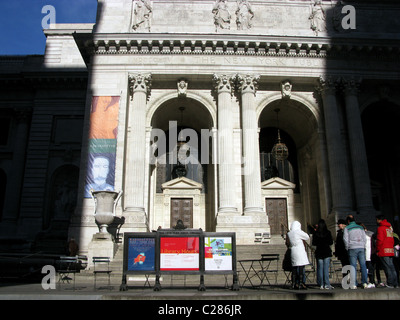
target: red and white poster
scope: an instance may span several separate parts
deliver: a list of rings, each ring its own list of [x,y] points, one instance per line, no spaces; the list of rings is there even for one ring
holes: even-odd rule
[[[160,242],[160,271],[199,271],[199,237],[161,237]]]

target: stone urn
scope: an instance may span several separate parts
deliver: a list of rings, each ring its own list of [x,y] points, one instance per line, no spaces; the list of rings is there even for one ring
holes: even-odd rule
[[[92,197],[95,203],[95,211],[94,213],[96,222],[100,225],[100,233],[108,234],[107,227],[114,221],[116,205],[122,194],[122,191],[118,192],[110,191],[91,191]]]

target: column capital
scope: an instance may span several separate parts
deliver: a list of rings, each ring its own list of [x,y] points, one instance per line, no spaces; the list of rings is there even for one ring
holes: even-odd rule
[[[237,88],[239,93],[243,94],[247,93],[251,93],[255,95],[258,88],[258,83],[260,79],[260,76],[258,75],[244,74],[246,75],[238,74],[236,78]]]
[[[346,95],[357,95],[359,91],[359,87],[360,87],[362,81],[361,77],[343,77],[342,80],[343,90]]]
[[[149,74],[129,74],[129,91],[130,89],[131,100],[133,100],[133,97],[134,93],[138,92],[142,92],[146,94],[147,99],[149,99],[151,91],[152,81],[152,76],[149,72]]]
[[[318,80],[317,91],[320,95],[329,94],[335,94],[337,89],[337,86],[340,80],[340,78],[339,77],[329,76],[323,76],[321,75]]]
[[[222,92],[233,94],[234,84],[236,77],[236,75],[222,74],[213,74],[213,90],[217,95],[220,93],[224,93]]]

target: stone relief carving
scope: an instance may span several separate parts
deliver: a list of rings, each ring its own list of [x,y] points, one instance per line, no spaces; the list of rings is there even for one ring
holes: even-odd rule
[[[248,0],[239,0],[237,1],[237,5],[236,16],[237,16],[236,20],[237,28],[238,30],[249,29],[252,27],[252,20],[254,17],[254,12]]]
[[[217,0],[214,5],[212,12],[214,15],[214,22],[216,33],[220,29],[230,29],[231,15],[228,9],[227,2],[226,0]]]
[[[187,94],[188,84],[188,82],[182,79],[183,80],[179,80],[177,84],[178,96],[180,98],[185,98]]]
[[[292,86],[291,82],[287,80],[285,82],[284,80],[281,84],[282,99],[289,99],[291,98]]]
[[[152,82],[152,75],[150,74],[130,74],[129,77],[129,88],[131,97],[131,101],[133,100],[133,96],[135,92],[144,92],[146,95],[148,100],[149,99],[151,90]]]
[[[150,16],[152,12],[152,6],[150,1],[148,0],[133,0],[132,3],[132,7],[131,28],[134,30],[147,29],[150,33],[151,25],[150,20]]]
[[[325,10],[323,9],[321,0],[315,0],[313,6],[312,4],[311,14],[309,18],[311,24],[311,28],[314,32],[316,36],[318,36],[320,32],[325,32],[326,30],[326,17]]]
[[[237,75],[236,79],[237,81],[238,91],[243,94],[244,93],[251,93],[255,95],[258,88],[258,84],[260,79],[260,75],[252,75],[246,74],[248,75]]]

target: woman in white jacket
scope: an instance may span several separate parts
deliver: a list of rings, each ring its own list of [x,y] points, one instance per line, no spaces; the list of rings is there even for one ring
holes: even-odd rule
[[[301,230],[301,224],[297,221],[293,221],[290,230],[287,235],[289,240],[289,244],[291,251],[291,260],[293,269],[292,271],[293,287],[296,289],[306,289],[304,281],[304,266],[310,264],[308,258],[303,242],[303,240],[308,241],[309,239],[308,234]]]

